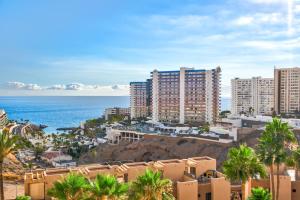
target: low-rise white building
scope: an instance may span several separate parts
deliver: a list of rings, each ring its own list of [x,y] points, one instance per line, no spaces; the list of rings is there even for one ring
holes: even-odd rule
[[[109,120],[110,117],[116,115],[118,115],[130,117],[130,108],[125,108],[115,107],[113,108],[106,108],[105,111],[104,116],[105,114],[105,120]]]
[[[137,141],[143,138],[143,137],[145,133],[138,132],[136,131],[123,129],[119,129],[111,127],[107,127],[106,130],[106,137],[108,141],[108,143],[113,144],[119,144],[119,142],[123,140],[124,141],[132,142]]]
[[[270,122],[273,120],[272,116],[265,116],[261,115],[251,116],[244,116],[246,115],[236,116],[232,115],[222,119],[222,122],[225,122],[232,123],[233,126],[239,128],[244,126],[243,121],[254,122],[261,122],[261,124]],[[300,119],[290,118],[281,118],[282,121],[288,123],[290,127],[295,128],[300,128]]]

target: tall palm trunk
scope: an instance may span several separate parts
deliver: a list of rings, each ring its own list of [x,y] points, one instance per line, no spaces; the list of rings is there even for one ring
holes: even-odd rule
[[[275,200],[275,187],[274,178],[274,174],[273,163],[270,167],[270,176],[271,180],[272,194],[272,199]]]
[[[241,184],[242,196],[242,200],[246,200],[246,194],[245,196],[246,191],[246,187],[245,183],[243,183]]]
[[[106,195],[102,195],[101,200],[108,200],[108,196]]]
[[[277,185],[276,196],[276,200],[280,199],[279,198],[279,194],[280,182],[279,171],[279,167],[280,167],[278,163],[277,165]]]

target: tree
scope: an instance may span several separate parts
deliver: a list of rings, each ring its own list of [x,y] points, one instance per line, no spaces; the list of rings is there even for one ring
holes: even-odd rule
[[[279,169],[281,164],[286,162],[288,157],[287,150],[291,144],[297,141],[295,136],[293,132],[289,128],[288,124],[283,122],[277,118],[273,118],[272,122],[267,123],[265,130],[262,135],[259,139],[259,142],[257,148],[257,152],[261,161],[270,168],[271,183],[272,191],[272,197],[277,200],[278,200],[279,194],[280,181],[279,174]],[[276,166],[277,176],[277,184],[276,195],[275,193],[274,166]]]
[[[115,177],[110,175],[100,175],[98,174],[94,182],[90,182],[90,185],[88,189],[91,195],[91,199],[98,200],[103,200],[107,199],[114,200],[121,199],[126,196],[127,190],[128,192],[128,185],[124,183],[119,183]]]
[[[295,169],[295,177],[297,181],[299,179],[300,167],[300,147],[296,147],[298,148],[294,150],[293,149],[290,156],[287,160],[287,165],[290,166],[294,167]]]
[[[253,115],[254,111],[254,108],[253,107],[249,107],[249,111],[248,109],[249,115]]]
[[[252,188],[251,192],[251,196],[247,199],[250,200],[270,200],[272,199],[271,196],[270,192],[260,187],[256,188]]]
[[[223,110],[225,111],[221,111],[220,116],[220,118],[227,118],[227,115],[231,114],[231,111],[227,110]]]
[[[210,127],[209,123],[206,123],[205,126],[204,124],[202,128],[204,132],[208,133],[210,131]]]
[[[73,173],[69,173],[63,180],[57,181],[54,183],[53,188],[49,189],[47,193],[51,197],[53,197],[59,200],[80,200],[84,199],[85,194],[84,191],[86,191],[88,187],[88,183],[87,179],[83,176],[79,174]]]
[[[259,175],[261,177],[265,177],[266,173],[264,165],[260,162],[254,150],[251,148],[245,145],[240,145],[239,147],[235,148],[231,148],[228,153],[227,158],[223,165],[223,171],[225,175],[230,181],[235,182],[242,184],[242,188],[244,188],[245,184],[249,179],[250,178],[255,178]]]
[[[40,143],[36,143],[33,149],[35,157],[36,160],[40,160],[41,156],[45,151],[45,146],[44,146]]]
[[[4,199],[4,195],[3,178],[3,166],[4,158],[7,157],[7,156],[18,148],[18,146],[14,145],[17,143],[18,137],[10,134],[7,130],[3,131],[0,130],[0,197],[1,197],[0,199]]]
[[[129,199],[136,200],[171,200],[175,199],[173,195],[172,194],[172,184],[171,180],[167,179],[162,179],[161,177],[161,173],[159,172],[154,172],[150,170],[146,170],[144,174],[140,176],[132,183],[131,188],[129,195]]]

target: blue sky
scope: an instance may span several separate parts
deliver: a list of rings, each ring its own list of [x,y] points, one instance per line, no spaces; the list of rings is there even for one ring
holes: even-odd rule
[[[15,0],[0,0],[0,95],[127,95],[129,81],[140,81],[149,77],[149,73],[154,69],[165,70],[179,69],[180,66],[210,69],[220,65],[222,69],[222,78],[223,96],[230,96],[230,79],[236,77],[250,77],[255,76],[272,77],[274,66],[281,67],[290,67],[299,66],[300,56],[300,0],[157,0],[50,0],[46,1],[32,0],[21,1]]]

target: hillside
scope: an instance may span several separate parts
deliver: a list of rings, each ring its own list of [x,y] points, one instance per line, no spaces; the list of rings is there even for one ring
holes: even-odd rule
[[[19,179],[17,180],[23,179],[23,176],[25,172],[25,170],[22,164],[22,163],[19,162],[13,154],[11,154],[6,158],[4,160],[3,171],[4,179],[7,180],[14,180]]]
[[[89,152],[80,157],[79,164],[97,163],[101,163],[109,161],[119,161],[117,160],[126,161],[133,161],[137,162],[142,161],[147,161],[164,159],[183,158],[193,157],[200,156],[209,156],[216,159],[218,167],[219,168],[225,159],[229,148],[238,145],[239,143],[223,144],[210,141],[205,141],[192,138],[168,137],[158,137],[153,139],[145,138],[138,142],[132,143],[123,142],[118,145],[114,145],[104,144]],[[245,143],[249,144],[249,146],[255,146],[255,145],[260,134],[259,132],[253,132],[253,134],[245,136],[240,143]]]

